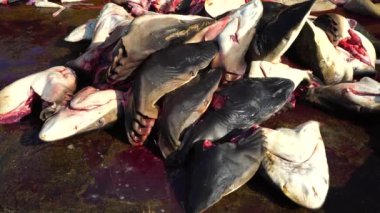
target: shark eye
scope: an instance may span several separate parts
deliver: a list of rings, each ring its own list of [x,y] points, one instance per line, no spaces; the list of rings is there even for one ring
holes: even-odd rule
[[[105,123],[103,118],[99,119],[97,122],[97,126],[99,127],[103,127]]]

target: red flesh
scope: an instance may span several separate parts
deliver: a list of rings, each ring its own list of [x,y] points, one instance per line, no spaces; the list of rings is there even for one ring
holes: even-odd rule
[[[138,121],[139,119],[134,120],[132,123],[132,125],[130,130],[128,133],[130,139],[131,139],[130,143],[135,146],[142,146],[146,140],[149,135],[156,120],[142,115],[139,113],[140,115],[137,116],[141,116],[140,121]]]
[[[225,104],[227,100],[227,97],[223,96],[219,94],[214,94],[213,97],[211,104],[211,107],[215,109],[216,110],[218,110],[222,108]]]
[[[11,111],[5,114],[0,115],[0,124],[9,124],[19,122],[22,118],[31,113],[31,105],[36,95],[32,89],[30,89],[30,91],[28,99],[24,102],[23,102],[17,107]]]
[[[212,148],[214,146],[215,146],[211,140],[206,139],[205,141],[204,139],[203,145],[203,149],[206,150]]]
[[[371,61],[366,49],[365,49],[359,36],[351,29],[349,29],[348,32],[350,35],[350,37],[345,38],[339,41],[338,46],[344,49],[350,53],[351,53],[352,56],[364,63],[372,67]]]
[[[290,103],[292,108],[295,108],[296,104],[296,94],[293,92],[290,97],[289,103]]]

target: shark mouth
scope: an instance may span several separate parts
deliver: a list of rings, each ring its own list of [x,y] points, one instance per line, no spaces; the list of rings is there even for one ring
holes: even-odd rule
[[[349,29],[348,32],[350,36],[346,38],[342,39],[338,42],[338,46],[342,48],[348,52],[355,58],[368,65],[371,67],[373,67],[368,53],[365,47],[364,47],[360,38],[352,29]]]

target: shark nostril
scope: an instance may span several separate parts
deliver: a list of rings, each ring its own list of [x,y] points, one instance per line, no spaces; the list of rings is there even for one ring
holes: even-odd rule
[[[118,66],[122,66],[121,60],[117,60],[116,63],[116,68]]]
[[[51,138],[49,138],[49,134],[46,134],[44,133],[39,135],[39,139],[46,142],[51,141]]]

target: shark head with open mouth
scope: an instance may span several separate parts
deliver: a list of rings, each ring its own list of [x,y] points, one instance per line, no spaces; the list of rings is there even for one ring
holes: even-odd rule
[[[0,123],[13,123],[18,121],[25,116],[31,113],[31,107],[37,96],[46,102],[51,106],[42,110],[41,115],[45,119],[48,113],[49,116],[57,111],[71,99],[72,95],[76,89],[76,77],[75,73],[72,69],[62,66],[57,66],[22,78],[3,88],[0,92]]]

